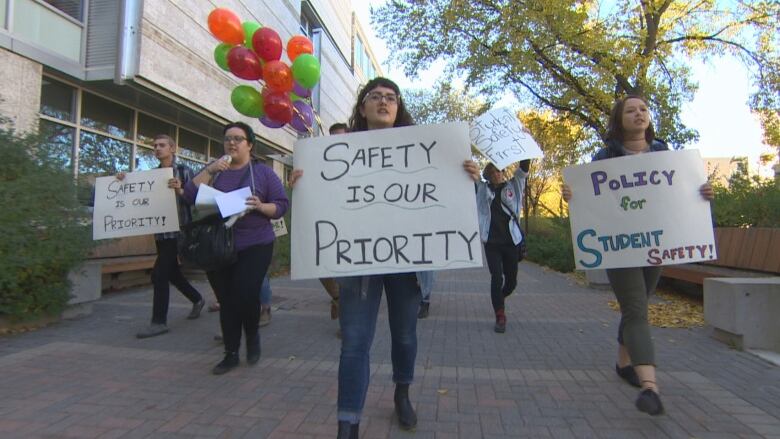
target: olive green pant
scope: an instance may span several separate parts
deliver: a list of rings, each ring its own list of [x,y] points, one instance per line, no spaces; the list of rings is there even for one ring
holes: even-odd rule
[[[655,290],[660,277],[661,267],[654,267],[611,268],[606,270],[611,286],[620,305],[621,317],[618,334],[618,342],[628,350],[633,365],[655,365],[654,348],[650,333],[648,318],[648,298]]]

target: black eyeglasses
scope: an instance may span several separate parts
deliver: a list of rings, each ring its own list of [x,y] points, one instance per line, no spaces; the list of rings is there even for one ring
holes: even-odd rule
[[[389,94],[383,94],[379,92],[371,92],[366,94],[362,102],[370,101],[377,104],[384,100],[389,104],[397,104],[400,97],[399,95],[393,93]]]
[[[225,136],[224,139],[224,143],[240,143],[245,140],[247,140],[247,138],[243,136]]]

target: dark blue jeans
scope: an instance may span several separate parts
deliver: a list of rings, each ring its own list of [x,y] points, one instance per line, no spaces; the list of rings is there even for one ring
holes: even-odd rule
[[[339,367],[338,398],[338,421],[359,422],[365,402],[370,376],[370,350],[375,332],[376,325],[383,289],[386,293],[388,314],[391,337],[391,353],[394,383],[410,384],[413,380],[417,347],[416,324],[421,297],[415,273],[400,273],[359,277],[337,279],[340,287],[339,305],[340,311],[339,319],[342,333],[342,346]]]

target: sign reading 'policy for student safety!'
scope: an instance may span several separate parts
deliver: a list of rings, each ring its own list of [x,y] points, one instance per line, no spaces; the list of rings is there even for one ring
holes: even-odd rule
[[[128,173],[122,181],[113,176],[97,178],[95,184],[95,199],[93,217],[93,240],[179,231],[179,222],[174,190],[168,188],[168,182],[173,176],[172,168],[160,168],[147,171]]]
[[[482,265],[474,186],[462,164],[470,158],[468,123],[444,124],[386,129],[299,140],[295,145],[294,167],[305,172],[294,187],[292,199],[291,274],[292,279],[332,277],[477,267]]]
[[[592,269],[670,265],[717,259],[709,202],[702,198],[698,190],[707,180],[698,150],[656,152],[598,161],[564,169],[564,180],[572,189],[572,198],[569,203],[572,238],[577,269]]]

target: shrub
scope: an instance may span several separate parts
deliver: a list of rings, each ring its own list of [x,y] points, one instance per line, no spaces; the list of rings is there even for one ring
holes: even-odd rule
[[[715,185],[716,196],[712,203],[712,211],[716,226],[725,227],[780,227],[780,183],[758,176],[748,176],[744,164],[730,177],[728,187],[720,185]]]
[[[82,262],[92,244],[88,214],[77,200],[75,180],[66,169],[67,159],[36,135],[19,135],[12,129],[0,126],[0,199],[0,237],[0,317],[15,323],[61,312],[69,298],[68,273]]]
[[[529,222],[529,230],[526,236],[528,252],[527,259],[560,272],[571,272],[575,268],[572,244],[568,218],[530,217]]]

